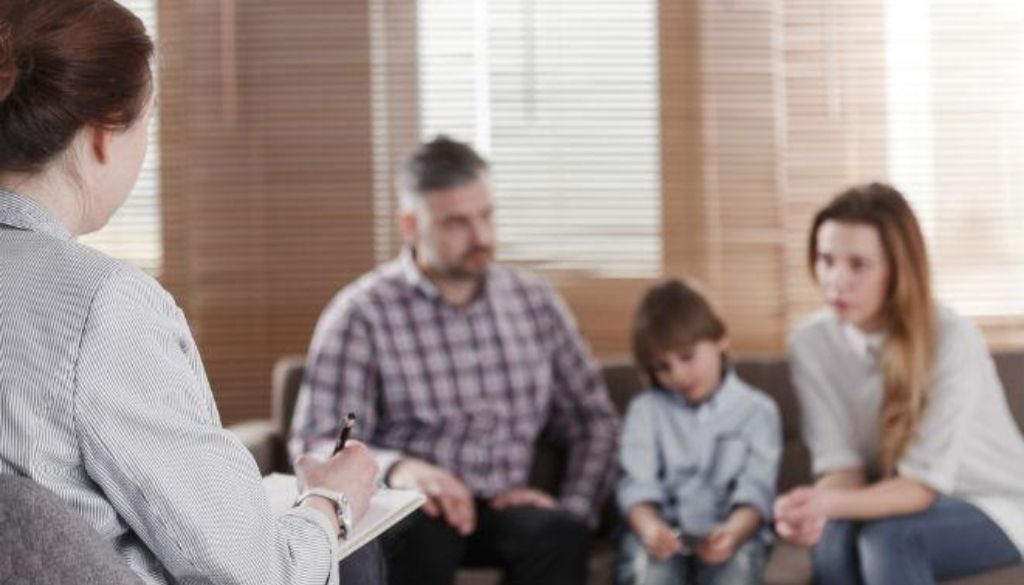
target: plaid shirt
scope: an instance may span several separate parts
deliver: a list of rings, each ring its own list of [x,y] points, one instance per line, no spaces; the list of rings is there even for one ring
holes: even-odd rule
[[[593,522],[614,478],[614,463],[619,423],[598,370],[565,305],[549,285],[526,273],[496,266],[490,268],[483,289],[467,307],[455,307],[445,301],[436,287],[419,271],[408,249],[396,260],[382,266],[340,292],[322,313],[309,350],[306,375],[293,418],[291,453],[327,450],[336,438],[344,413],[355,412],[358,422],[352,434],[378,451],[384,469],[402,455],[417,457],[443,467],[461,479],[477,497],[487,498],[526,483],[533,459],[533,444],[543,429],[568,445],[568,467],[560,498],[561,508]]]

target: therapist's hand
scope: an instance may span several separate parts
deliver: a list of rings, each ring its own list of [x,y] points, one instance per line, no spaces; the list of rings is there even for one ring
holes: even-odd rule
[[[294,466],[301,490],[314,487],[320,487],[345,494],[349,500],[355,521],[361,519],[368,509],[370,499],[376,488],[376,481],[379,465],[365,445],[357,441],[349,441],[344,449],[326,461],[322,461],[311,455],[302,455],[295,462]]]
[[[476,529],[476,509],[472,494],[462,481],[442,468],[415,458],[404,458],[395,464],[389,473],[388,484],[395,488],[420,490],[429,498],[423,508],[424,513],[431,517],[443,516],[446,522],[462,536],[470,535]]]

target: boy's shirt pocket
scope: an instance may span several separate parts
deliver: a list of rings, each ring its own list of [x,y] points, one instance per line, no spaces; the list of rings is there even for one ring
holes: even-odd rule
[[[744,469],[749,453],[749,445],[738,434],[729,433],[716,436],[712,447],[707,468],[709,481],[716,489],[728,490]]]

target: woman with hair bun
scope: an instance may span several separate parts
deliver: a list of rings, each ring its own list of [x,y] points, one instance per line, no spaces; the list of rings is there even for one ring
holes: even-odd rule
[[[793,334],[790,345],[792,376],[801,406],[804,433],[817,482],[782,495],[775,504],[777,530],[785,539],[811,548],[815,579],[819,584],[922,585],[1020,563],[1024,545],[1024,439],[1009,410],[1006,396],[983,337],[971,323],[933,300],[926,248],[919,225],[906,199],[891,186],[876,183],[854,187],[838,195],[814,217],[808,244],[808,261],[828,307]]]
[[[329,460],[301,459],[296,464],[301,483],[312,490],[302,503],[280,517],[273,518],[255,461],[236,438],[223,428],[190,330],[171,297],[148,275],[75,242],[74,237],[100,229],[130,194],[146,152],[146,127],[153,101],[151,66],[153,47],[139,19],[113,0],[3,0],[0,4],[0,473],[28,477],[56,494],[109,542],[143,583],[288,584],[338,582],[340,572],[334,558],[345,496],[356,519],[364,513],[375,484],[377,465],[365,447],[354,443]],[[370,556],[348,567],[342,582],[375,583],[381,559]],[[66,561],[55,552],[54,568]]]

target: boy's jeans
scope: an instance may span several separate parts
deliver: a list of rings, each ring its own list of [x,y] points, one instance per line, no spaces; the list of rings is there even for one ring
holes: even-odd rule
[[[649,555],[639,540],[630,532],[622,537],[616,556],[615,579],[616,585],[758,585],[762,583],[764,570],[770,548],[757,536],[752,537],[742,544],[724,565],[706,565],[694,554],[676,555],[665,561],[659,561]]]

